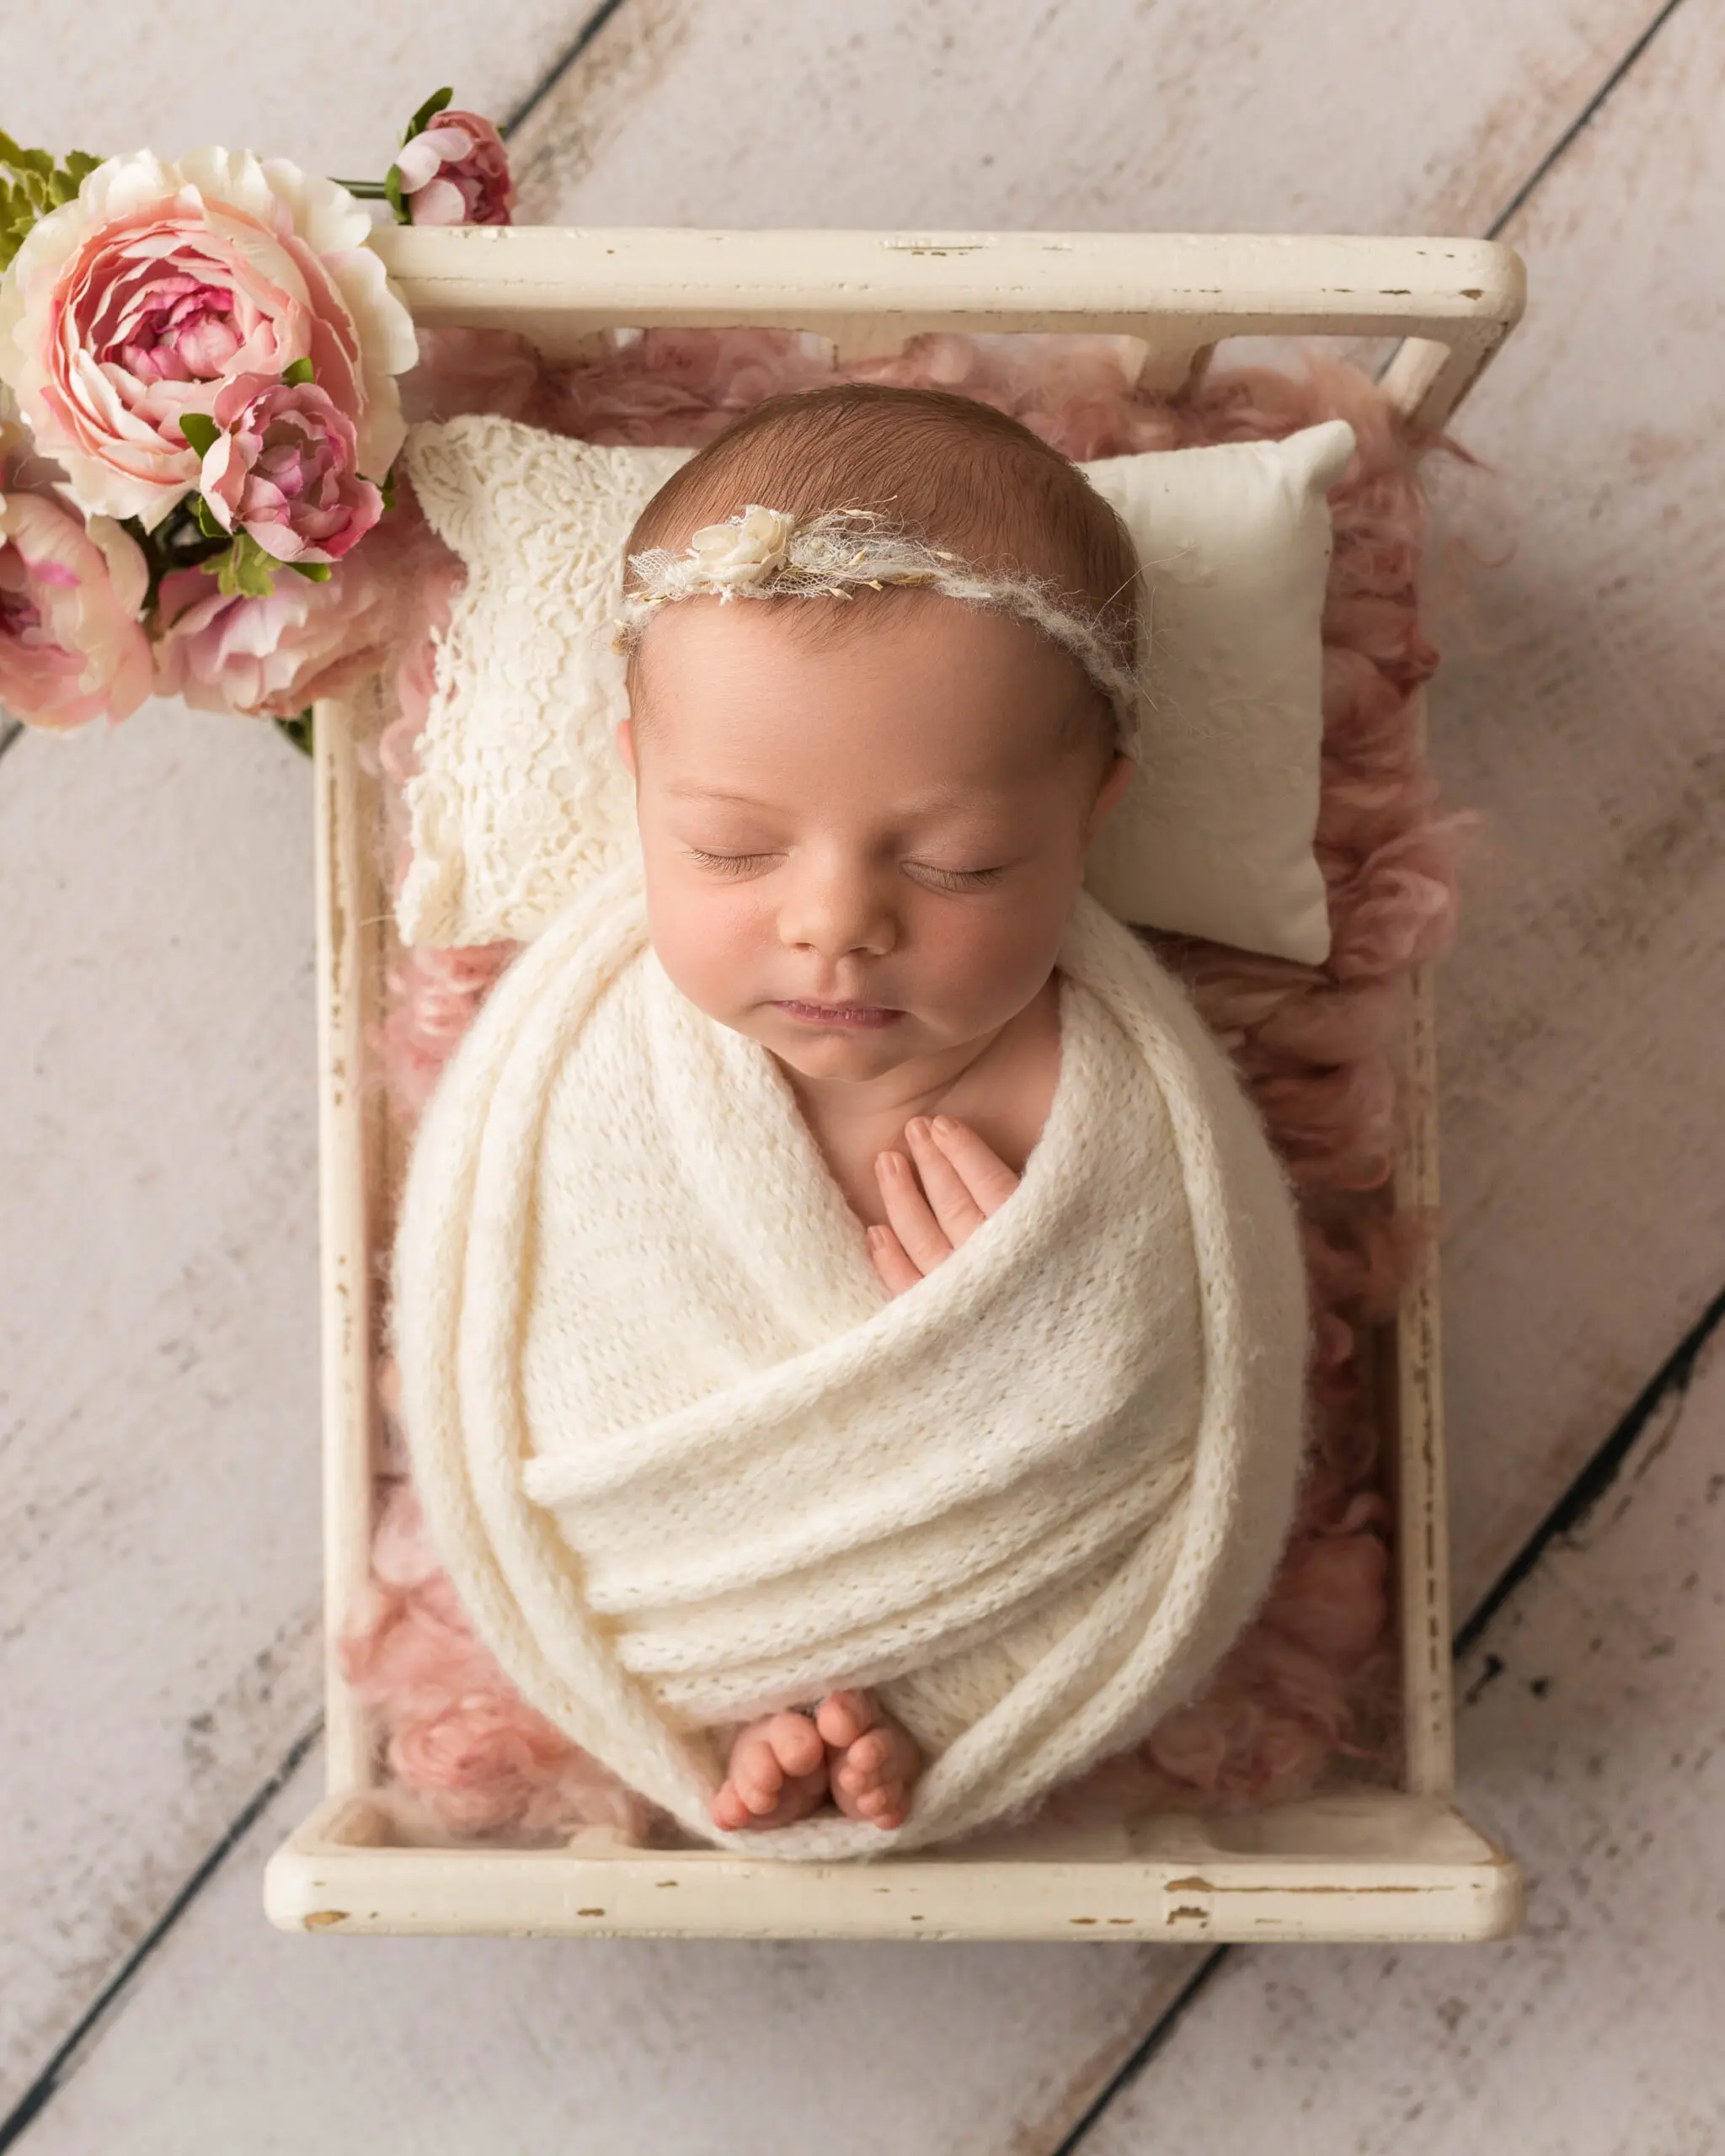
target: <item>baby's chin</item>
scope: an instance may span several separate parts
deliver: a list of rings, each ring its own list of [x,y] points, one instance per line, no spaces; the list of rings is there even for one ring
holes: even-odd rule
[[[810,1079],[864,1081],[881,1077],[904,1064],[936,1051],[943,1043],[931,1038],[929,1029],[908,1013],[900,1012],[890,1023],[881,1025],[844,1025],[803,1022],[790,1012],[771,1006],[751,1010],[724,1022],[760,1043],[790,1069]]]

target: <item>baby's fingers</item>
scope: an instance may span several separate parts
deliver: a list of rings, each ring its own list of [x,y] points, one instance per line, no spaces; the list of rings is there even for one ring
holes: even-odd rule
[[[889,1225],[911,1263],[925,1276],[952,1253],[953,1246],[928,1204],[910,1158],[894,1149],[887,1149],[876,1157],[876,1173]]]
[[[936,1140],[984,1216],[993,1214],[1017,1188],[1020,1178],[973,1129],[960,1120],[943,1115],[933,1118],[932,1130]]]
[[[868,1229],[867,1241],[870,1256],[879,1275],[892,1295],[900,1294],[924,1277],[908,1256],[890,1226],[879,1225]]]
[[[986,1217],[951,1160],[937,1142],[928,1119],[914,1117],[906,1126],[906,1134],[924,1193],[944,1235],[954,1249],[962,1244]]]

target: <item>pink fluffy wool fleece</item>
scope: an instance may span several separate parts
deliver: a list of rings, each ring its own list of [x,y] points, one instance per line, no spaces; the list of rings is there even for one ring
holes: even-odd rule
[[[1334,415],[1352,423],[1359,450],[1330,498],[1336,539],[1323,625],[1325,737],[1317,851],[1328,888],[1334,948],[1319,969],[1177,937],[1153,937],[1232,1056],[1299,1187],[1316,1316],[1311,1369],[1312,1442],[1296,1524],[1270,1596],[1207,1688],[1137,1748],[1054,1796],[1043,1816],[1061,1821],[1163,1808],[1265,1803],[1345,1778],[1394,1774],[1397,1672],[1388,1593],[1392,1517],[1365,1357],[1371,1326],[1388,1317],[1438,1224],[1392,1210],[1387,1190],[1405,1089],[1397,1061],[1414,969],[1443,954],[1455,931],[1457,862],[1477,819],[1441,808],[1421,747],[1418,693],[1438,661],[1422,623],[1421,558],[1429,520],[1419,462],[1434,446],[1466,457],[1453,441],[1415,440],[1363,374],[1311,356],[1300,376],[1258,368],[1213,373],[1178,399],[1155,398],[1135,387],[1140,350],[1123,338],[927,335],[850,377],[955,389],[1010,411],[1075,459],[1281,435]],[[519,1699],[480,1643],[430,1550],[397,1437],[387,1449],[370,1579],[340,1646],[346,1676],[374,1715],[390,1778],[440,1833],[510,1840],[551,1838],[595,1822],[651,1835],[655,1825],[639,1801]],[[788,333],[665,330],[619,339],[601,355],[552,366],[511,336],[437,332],[406,392],[414,417],[493,409],[595,441],[696,445],[765,396],[836,378],[823,348]],[[396,951],[372,1072],[406,1132],[512,947]],[[377,743],[398,878],[406,862],[400,795],[431,690],[432,642],[461,571],[426,538],[418,558],[418,611],[394,668],[398,712]],[[387,1361],[378,1375],[387,1434],[395,1401]]]

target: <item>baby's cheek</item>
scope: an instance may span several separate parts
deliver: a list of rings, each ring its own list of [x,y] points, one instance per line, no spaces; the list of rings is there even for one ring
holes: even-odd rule
[[[1039,903],[1000,909],[951,907],[939,922],[932,924],[924,946],[932,985],[950,999],[972,1007],[980,1026],[998,1023],[1017,1011],[1041,989],[1053,964],[1065,919]]]
[[[687,998],[713,1017],[728,1022],[740,1009],[770,992],[764,982],[766,947],[769,923],[757,899],[751,903],[745,886],[729,890],[710,886],[693,887],[673,878],[649,878],[648,890],[649,926],[654,951],[670,979]]]

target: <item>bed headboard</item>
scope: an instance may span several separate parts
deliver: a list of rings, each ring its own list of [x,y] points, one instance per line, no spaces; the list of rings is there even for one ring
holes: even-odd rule
[[[777,326],[827,335],[846,360],[895,348],[908,336],[934,329],[1086,331],[1132,334],[1147,344],[1146,384],[1172,392],[1202,372],[1215,344],[1228,337],[1306,335],[1400,339],[1380,386],[1420,426],[1439,426],[1460,403],[1524,310],[1525,270],[1507,244],[1470,238],[1030,232],[960,233],[620,228],[380,227],[371,241],[419,323],[512,328],[553,356],[569,356],[594,332],[614,327]]]

